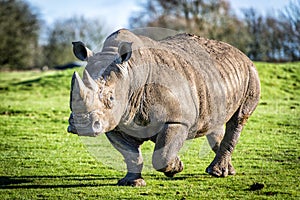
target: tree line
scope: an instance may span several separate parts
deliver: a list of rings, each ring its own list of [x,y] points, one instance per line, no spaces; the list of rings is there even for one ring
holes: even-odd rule
[[[300,0],[291,0],[287,6],[273,13],[265,16],[259,13],[253,8],[243,10],[243,17],[236,16],[227,0],[147,0],[142,6],[142,10],[134,14],[130,19],[131,28],[147,26],[161,27],[168,28],[184,32],[188,32],[196,34],[200,36],[227,42],[237,47],[253,60],[260,61],[300,61]]]
[[[37,9],[25,1],[19,0],[0,0],[0,37],[2,41],[0,43],[0,70],[19,70],[39,68],[52,68],[72,62],[76,60],[72,52],[72,41],[79,40],[85,41],[87,46],[93,50],[101,48],[101,42],[108,33],[105,32],[105,28],[102,22],[96,19],[88,19],[83,17],[77,16],[65,19],[57,20],[50,26],[47,26],[41,19]]]
[[[253,60],[258,61],[280,62],[283,61],[300,61],[300,0],[291,0],[287,6],[271,14],[263,15],[253,8],[243,10],[243,16],[237,16],[234,12],[227,0],[146,0],[141,6],[140,11],[132,14],[129,20],[130,28],[132,29],[142,27],[160,27],[167,28],[181,32],[187,32],[196,34],[200,36],[223,41],[229,43],[238,48]],[[69,19],[57,20],[53,25],[49,26],[43,34],[40,30],[45,30],[45,25],[41,19],[37,9],[33,7],[25,1],[17,0],[0,0],[0,36],[1,40],[0,47],[0,70],[7,69],[30,69],[45,66],[52,67],[65,64],[74,60],[70,43],[75,40],[81,40],[86,41],[89,48],[100,50],[101,43],[107,34],[104,24],[100,21],[96,19],[87,19],[83,17],[75,16]]]

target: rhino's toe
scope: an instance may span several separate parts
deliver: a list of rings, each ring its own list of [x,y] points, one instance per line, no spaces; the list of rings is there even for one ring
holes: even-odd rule
[[[232,162],[229,162],[228,167],[228,175],[235,175],[236,173],[236,172],[232,164],[230,163]]]

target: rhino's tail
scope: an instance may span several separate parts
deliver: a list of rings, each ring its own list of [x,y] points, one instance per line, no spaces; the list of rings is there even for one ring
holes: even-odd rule
[[[240,122],[241,124],[245,124],[248,118],[253,112],[256,108],[259,102],[260,98],[260,81],[258,75],[258,73],[254,65],[251,62],[251,66],[249,66],[249,78],[248,87],[246,93],[245,99],[243,103],[240,108]]]

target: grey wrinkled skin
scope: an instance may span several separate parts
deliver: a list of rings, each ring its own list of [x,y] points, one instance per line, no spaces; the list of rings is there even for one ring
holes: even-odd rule
[[[231,161],[231,156],[236,145],[244,125],[257,106],[260,96],[260,83],[257,72],[252,62],[242,53],[237,49],[225,43],[204,38],[189,34],[179,34],[160,41],[155,41],[149,38],[137,35],[125,29],[121,29],[110,35],[106,40],[102,52],[94,53],[86,48],[82,42],[73,42],[73,49],[76,57],[87,62],[82,80],[76,72],[73,74],[70,102],[72,113],[70,117],[68,131],[83,136],[96,136],[104,132],[111,143],[124,157],[128,171],[126,176],[118,182],[118,185],[143,186],[147,185],[141,175],[143,164],[143,160],[140,148],[144,141],[152,140],[155,144],[152,160],[153,167],[167,176],[172,177],[183,170],[183,164],[177,154],[186,140],[202,136],[206,136],[212,149],[216,154],[214,159],[205,171],[215,177],[223,177],[236,174]]]

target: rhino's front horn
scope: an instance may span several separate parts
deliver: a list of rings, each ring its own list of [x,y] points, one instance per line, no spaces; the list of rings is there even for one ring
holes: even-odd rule
[[[86,88],[83,82],[77,72],[74,72],[73,77],[72,75],[71,91],[70,106],[72,111],[81,112],[83,111],[84,113],[85,104],[84,102],[86,98],[88,92],[88,88]]]
[[[86,86],[90,89],[95,92],[98,92],[98,85],[91,77],[86,69],[85,69],[83,73],[83,81]]]

